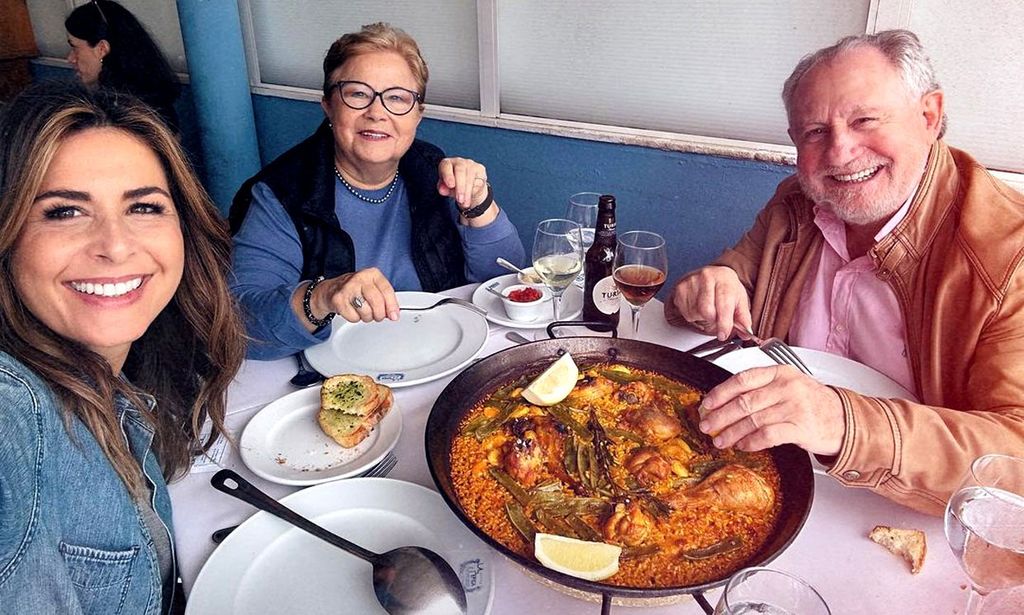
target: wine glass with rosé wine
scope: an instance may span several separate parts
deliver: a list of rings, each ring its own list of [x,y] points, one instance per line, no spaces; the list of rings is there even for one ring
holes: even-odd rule
[[[559,319],[562,294],[581,271],[583,260],[581,226],[573,220],[554,218],[539,222],[536,230],[532,253],[534,269],[548,288],[552,291],[554,298],[552,302],[555,322]]]
[[[665,241],[659,234],[646,231],[629,231],[618,236],[613,268],[613,279],[621,294],[630,305],[633,334],[634,339],[638,337],[639,323],[639,312],[657,293],[666,282],[668,265]]]
[[[945,510],[944,521],[947,541],[970,580],[971,589],[964,615],[976,615],[982,612],[982,605],[987,595],[994,591],[1024,585],[1024,459],[1000,454],[989,454],[977,458],[950,499]]]

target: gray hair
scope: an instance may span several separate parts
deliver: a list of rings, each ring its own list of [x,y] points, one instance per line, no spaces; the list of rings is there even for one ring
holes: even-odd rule
[[[872,34],[849,36],[842,39],[833,45],[819,50],[802,58],[785,82],[782,92],[782,98],[788,117],[791,113],[795,93],[802,79],[814,68],[821,64],[830,62],[842,53],[862,47],[871,47],[881,52],[900,73],[910,95],[918,98],[924,95],[941,89],[932,64],[918,38],[912,31],[896,29]],[[942,138],[945,133],[948,119],[944,113],[938,137]]]

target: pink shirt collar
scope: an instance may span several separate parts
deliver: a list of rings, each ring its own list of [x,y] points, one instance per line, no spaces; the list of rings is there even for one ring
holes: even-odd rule
[[[841,355],[875,368],[912,392],[915,388],[906,347],[904,323],[898,301],[891,287],[875,275],[876,267],[867,254],[851,261],[847,248],[845,224],[829,208],[814,206],[814,223],[820,229],[825,242],[817,265],[802,289],[800,302],[789,332],[789,339],[793,344]],[[917,187],[874,237],[876,242],[888,235],[907,215],[917,191]]]

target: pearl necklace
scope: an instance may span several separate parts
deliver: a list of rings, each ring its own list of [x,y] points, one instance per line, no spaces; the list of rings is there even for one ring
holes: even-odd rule
[[[339,170],[335,166],[335,173],[337,177],[348,191],[356,197],[361,200],[368,203],[377,205],[382,204],[389,200],[393,194],[397,185],[397,180],[400,174],[396,171],[387,191],[382,198],[371,198],[359,192],[343,178]]]

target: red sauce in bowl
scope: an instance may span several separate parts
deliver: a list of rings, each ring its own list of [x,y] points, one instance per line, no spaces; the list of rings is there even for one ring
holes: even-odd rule
[[[508,299],[514,302],[524,303],[536,301],[542,297],[542,293],[535,288],[527,287],[528,288],[517,289],[510,292],[507,296]]]

